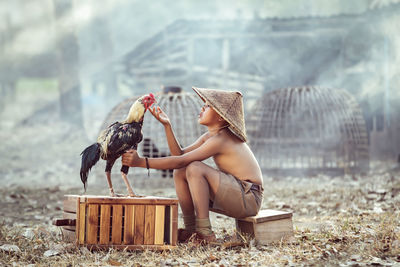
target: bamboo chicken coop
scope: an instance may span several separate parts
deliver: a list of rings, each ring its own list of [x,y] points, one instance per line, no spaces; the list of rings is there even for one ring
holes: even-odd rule
[[[256,103],[248,115],[246,122],[250,145],[264,172],[287,174],[303,174],[307,175],[321,173],[336,175],[336,174],[351,173],[367,170],[369,165],[369,150],[368,137],[364,119],[359,106],[353,97],[346,90],[314,87],[296,87],[276,90],[264,94]]]
[[[164,87],[162,92],[155,94],[157,103],[168,116],[171,122],[176,138],[182,147],[188,146],[195,141],[206,131],[206,128],[197,122],[198,115],[203,104],[202,100],[194,93],[183,92],[181,88],[169,86],[170,87]],[[146,112],[142,129],[143,133],[143,140],[138,146],[138,154],[148,157],[162,157],[170,155],[165,133],[164,128],[149,112]],[[138,97],[133,97],[123,101],[114,107],[107,116],[103,123],[101,129],[103,129],[112,123],[123,119],[128,113],[130,106]],[[152,171],[152,177],[172,177],[172,170],[163,170],[154,175],[155,171]],[[148,173],[143,170],[143,174]]]

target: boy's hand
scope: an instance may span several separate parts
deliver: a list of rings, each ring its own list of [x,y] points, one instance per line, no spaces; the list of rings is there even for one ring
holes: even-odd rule
[[[170,121],[168,117],[162,110],[158,105],[157,107],[153,107],[149,109],[149,110],[154,117],[160,122],[164,125],[166,125],[170,123]]]
[[[136,150],[130,149],[122,155],[122,165],[128,166],[131,167],[135,167],[139,166],[142,159],[139,156]]]

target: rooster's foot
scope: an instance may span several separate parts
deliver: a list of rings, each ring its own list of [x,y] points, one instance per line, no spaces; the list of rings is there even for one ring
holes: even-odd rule
[[[110,195],[111,197],[115,197],[116,195],[114,192],[113,188],[110,188]]]
[[[128,196],[131,197],[145,197],[142,195],[137,194],[132,191],[128,191]]]

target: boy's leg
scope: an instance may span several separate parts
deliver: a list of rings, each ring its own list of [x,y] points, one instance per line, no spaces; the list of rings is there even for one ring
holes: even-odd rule
[[[207,242],[212,242],[216,241],[215,234],[214,236],[209,218],[209,203],[210,199],[214,199],[219,186],[219,181],[220,173],[216,170],[209,166],[201,162],[193,162],[186,167],[186,178],[190,191],[193,201],[196,213],[196,231],[198,238]]]
[[[209,205],[209,198],[213,199],[218,189],[220,173],[213,168],[201,162],[194,162],[183,168],[174,170],[174,180],[176,192],[183,215],[189,216],[194,214],[195,209],[198,218],[204,218],[208,217]]]
[[[184,225],[184,229],[178,229],[178,242],[187,242],[192,236],[195,231],[196,219],[194,209],[193,201],[191,197],[187,181],[186,180],[186,168],[183,168],[174,170],[173,174],[176,192],[183,215]]]
[[[186,180],[186,168],[182,168],[180,169],[176,169],[173,174],[176,192],[182,212],[184,216],[193,216],[195,215],[193,201],[190,193],[188,184]]]
[[[178,238],[183,242],[190,238],[192,232],[194,232],[194,227],[196,224],[196,232],[201,235],[201,238],[208,241],[215,241],[215,236],[212,231],[209,219],[209,200],[214,198],[219,186],[219,182],[220,172],[201,162],[193,162],[185,168],[174,171],[174,179],[176,191],[183,214],[186,232],[181,230],[178,234]],[[194,211],[196,211],[197,216],[195,217]]]
[[[191,197],[193,201],[195,211],[198,219],[204,219],[209,217],[209,203],[210,199],[214,199],[218,189],[219,185],[219,181],[220,173],[213,168],[201,162],[193,162],[186,167],[186,178],[188,186],[190,190]]]

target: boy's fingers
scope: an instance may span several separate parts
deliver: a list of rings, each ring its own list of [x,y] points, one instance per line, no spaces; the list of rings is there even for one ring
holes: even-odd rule
[[[159,107],[157,105],[157,109],[156,111],[156,107],[153,107],[152,111],[151,109],[150,112],[151,112],[153,116],[158,117],[159,115],[159,110],[158,112]]]
[[[154,114],[154,109],[156,108],[153,107],[148,110],[153,114]]]

